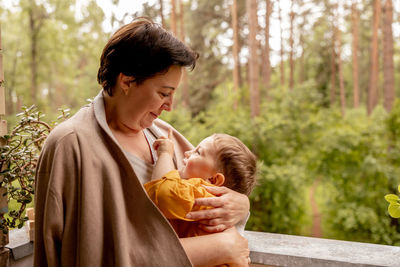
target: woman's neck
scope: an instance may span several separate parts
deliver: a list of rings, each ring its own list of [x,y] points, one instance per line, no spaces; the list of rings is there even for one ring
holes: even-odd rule
[[[124,124],[120,119],[122,111],[118,107],[118,95],[110,97],[107,93],[103,92],[106,120],[109,127],[114,136],[123,149],[128,152],[147,162],[152,164],[155,161],[152,157],[151,150],[146,138],[142,129],[133,129]]]
[[[109,96],[106,92],[103,92],[104,102],[105,109],[106,121],[111,130],[114,134],[116,133],[119,135],[124,135],[127,137],[133,137],[142,135],[142,129],[134,129],[129,127],[122,122],[120,118],[121,118],[121,110],[117,107],[119,107],[118,102],[118,95],[112,96],[114,97]]]

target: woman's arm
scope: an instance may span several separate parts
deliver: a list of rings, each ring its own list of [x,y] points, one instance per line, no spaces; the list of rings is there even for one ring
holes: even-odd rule
[[[192,263],[195,267],[208,266],[215,266],[225,264],[229,264],[229,266],[233,266],[248,267],[250,262],[249,255],[248,241],[238,233],[235,228],[230,228],[223,232],[200,236],[180,239],[182,245]]]
[[[250,206],[248,197],[244,195],[225,187],[206,187],[207,191],[217,196],[216,197],[206,198],[198,198],[194,201],[196,205],[209,206],[216,207],[213,209],[194,211],[187,214],[186,218],[197,220],[200,224],[199,226],[204,230],[208,232],[220,232],[237,224],[247,218]]]

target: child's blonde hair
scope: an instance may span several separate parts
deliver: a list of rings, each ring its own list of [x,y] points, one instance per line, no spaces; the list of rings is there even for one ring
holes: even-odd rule
[[[256,180],[256,158],[252,152],[238,138],[225,134],[216,133],[212,135],[216,149],[217,167],[225,176],[225,181],[224,186],[243,194],[249,195],[254,187]]]

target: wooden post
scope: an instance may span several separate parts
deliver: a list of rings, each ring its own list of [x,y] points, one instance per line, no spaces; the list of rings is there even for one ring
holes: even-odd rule
[[[27,207],[26,212],[28,219],[28,224],[27,228],[30,240],[30,241],[34,241],[34,233],[35,221],[34,208],[28,208]]]
[[[5,97],[3,83],[4,85],[4,75],[2,55],[1,34],[1,23],[0,25],[0,144],[1,146],[5,145],[5,140],[4,142],[3,136],[7,134],[7,122],[3,118],[5,114]],[[8,234],[4,234],[3,232],[0,232],[0,266],[9,266],[9,250],[5,246],[9,243]],[[0,213],[3,214],[7,212],[8,208],[7,195],[3,194],[7,192],[5,187],[0,187]],[[0,175],[0,182],[3,178]]]

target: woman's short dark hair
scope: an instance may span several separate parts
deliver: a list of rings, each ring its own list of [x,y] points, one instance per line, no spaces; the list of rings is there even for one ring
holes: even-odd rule
[[[97,77],[98,83],[102,85],[103,89],[111,96],[118,76],[121,72],[125,75],[134,77],[135,82],[139,84],[159,73],[168,71],[169,67],[173,65],[188,67],[192,70],[195,66],[198,55],[170,33],[154,22],[150,19],[141,17],[126,25],[117,30],[110,39],[104,48],[102,53]]]

